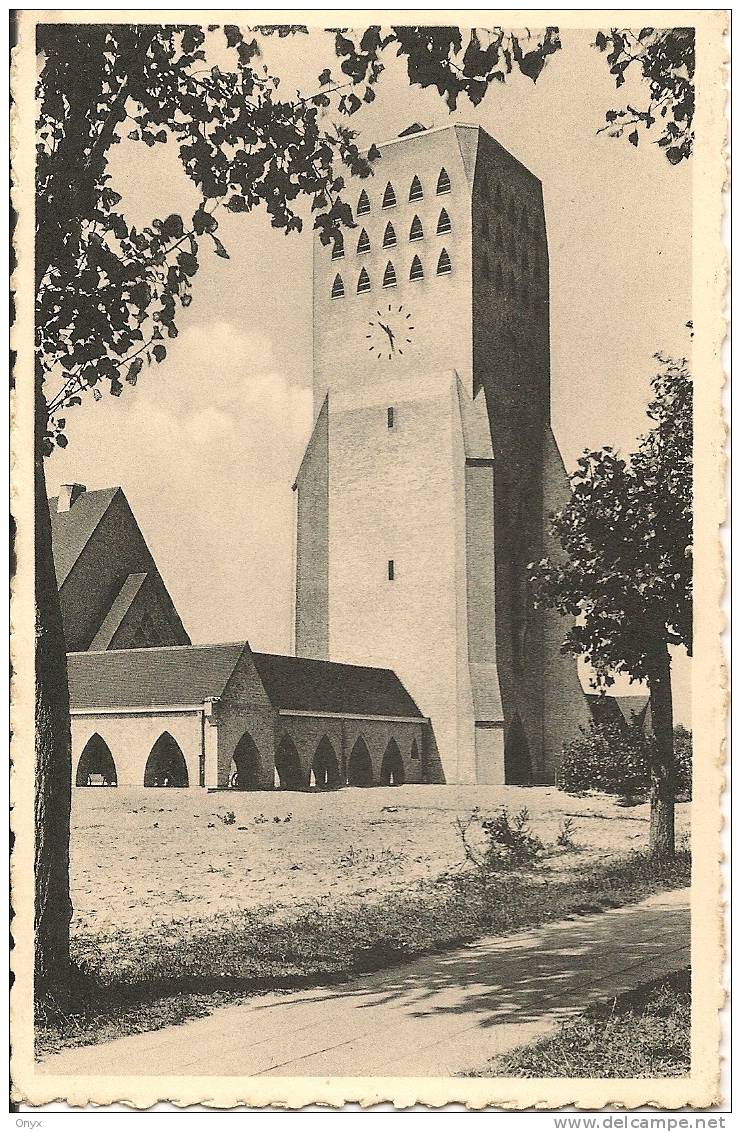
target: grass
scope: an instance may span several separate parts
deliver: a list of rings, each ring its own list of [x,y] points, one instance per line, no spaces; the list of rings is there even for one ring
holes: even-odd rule
[[[72,1045],[82,1045],[151,1030],[205,1014],[215,1007],[263,991],[335,983],[423,955],[452,948],[489,934],[506,934],[568,916],[591,913],[635,902],[657,891],[684,886],[690,882],[690,854],[681,851],[672,863],[658,864],[639,851],[628,856],[568,874],[550,874],[547,866],[515,872],[488,873],[478,870],[445,875],[432,882],[421,883],[407,893],[391,892],[371,903],[359,897],[319,901],[292,914],[267,907],[220,914],[200,921],[183,921],[141,934],[122,932],[78,938],[72,942],[76,976],[71,1001],[62,1009],[48,1009],[37,1019],[36,1046],[39,1056]]]
[[[483,1070],[467,1075],[479,1077],[578,1078],[648,1078],[655,1079],[690,1076],[691,971],[683,970],[620,995],[610,1002],[592,1007],[582,1015],[563,1023],[555,1034],[536,1043],[490,1061]]]

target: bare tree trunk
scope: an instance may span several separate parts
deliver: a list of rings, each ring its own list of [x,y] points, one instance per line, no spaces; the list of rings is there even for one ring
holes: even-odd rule
[[[673,733],[673,712],[671,682],[671,664],[667,646],[663,644],[657,653],[654,671],[649,680],[651,712],[655,743],[651,761],[650,830],[649,842],[651,855],[661,859],[673,859],[675,852],[675,822],[674,818],[676,779]]]
[[[60,604],[53,558],[51,530],[44,471],[43,440],[46,427],[46,404],[37,378],[35,431],[35,588],[36,610],[35,674],[36,680],[35,729],[35,997],[37,1002],[53,1000],[62,1004],[68,996],[70,971],[69,932],[72,911],[69,889],[69,849],[71,794],[71,740],[66,655]]]

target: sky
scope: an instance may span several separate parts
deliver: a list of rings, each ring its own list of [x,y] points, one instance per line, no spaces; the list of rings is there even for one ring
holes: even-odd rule
[[[272,229],[263,210],[246,215],[224,214],[219,234],[232,256],[227,261],[205,252],[194,284],[192,305],[180,313],[180,337],[169,343],[166,363],[142,373],[135,389],[126,385],[122,397],[91,400],[66,414],[69,445],[46,461],[49,495],[63,482],[78,481],[92,489],[119,484],[124,490],[193,642],[246,639],[258,650],[290,652],[293,575],[293,482],[312,426],[311,289],[312,267],[311,223],[288,237]],[[477,109],[463,97],[452,115],[436,91],[410,87],[402,64],[390,57],[373,103],[350,119],[361,147],[391,139],[414,121],[429,127],[455,122],[478,123],[539,177],[543,185],[550,258],[552,424],[568,469],[583,449],[608,444],[628,452],[649,423],[645,414],[656,351],[687,357],[690,346],[686,324],[691,317],[691,163],[671,167],[658,147],[643,139],[638,149],[597,132],[606,110],[641,96],[629,83],[617,93],[603,56],[592,46],[593,32],[562,30],[563,50],[551,58],[536,84],[519,75],[493,87]],[[148,148],[126,141],[112,150],[112,187],[123,195],[121,207],[138,226],[174,211],[190,215],[199,196],[180,169],[173,146]],[[319,72],[334,61],[331,36],[315,30],[309,36],[264,41],[265,65],[281,78],[281,94],[315,91]],[[678,654],[673,661],[676,717],[689,723],[689,661]],[[637,691],[620,682],[618,691]]]

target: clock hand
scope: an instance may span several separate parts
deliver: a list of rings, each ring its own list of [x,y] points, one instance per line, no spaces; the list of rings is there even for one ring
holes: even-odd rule
[[[393,350],[395,350],[394,342],[395,336],[393,332],[389,326],[381,322],[379,326],[384,330],[388,337]]]

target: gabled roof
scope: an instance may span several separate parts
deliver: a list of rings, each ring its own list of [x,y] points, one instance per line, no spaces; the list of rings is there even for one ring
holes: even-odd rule
[[[60,513],[57,511],[58,497],[49,498],[54,560],[58,586],[61,587],[71,571],[94,531],[120,488],[111,487],[94,491],[87,491],[78,497],[68,511]]]
[[[367,667],[303,658],[260,653],[253,653],[253,659],[269,698],[276,709],[286,711],[324,712],[348,715],[425,718],[393,670]]]
[[[220,698],[241,655],[249,646],[244,641],[229,644],[198,646],[177,646],[69,653],[67,658],[72,709],[82,709],[199,704],[207,698]]]

